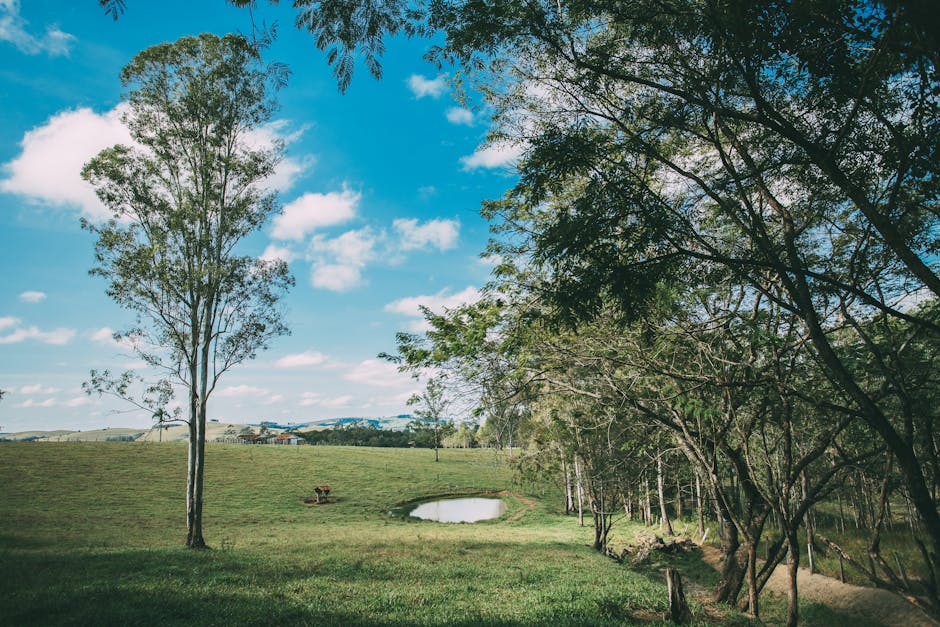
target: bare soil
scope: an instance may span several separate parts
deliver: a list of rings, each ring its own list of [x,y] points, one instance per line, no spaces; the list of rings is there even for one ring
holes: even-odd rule
[[[814,601],[841,613],[860,615],[889,627],[897,625],[935,627],[940,625],[921,611],[896,595],[885,590],[842,583],[837,579],[818,574],[810,574],[807,569],[799,568],[797,582],[800,598]],[[775,594],[786,595],[788,588],[786,564],[782,564],[775,569],[765,588]],[[701,546],[704,560],[717,569],[721,553],[717,548],[709,546]]]

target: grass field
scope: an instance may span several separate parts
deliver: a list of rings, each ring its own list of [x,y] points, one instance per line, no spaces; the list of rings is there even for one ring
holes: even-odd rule
[[[205,532],[211,551],[191,552],[182,547],[185,534],[183,503],[186,448],[180,443],[89,443],[0,444],[0,625],[51,624],[380,624],[384,625],[587,624],[661,623],[667,595],[658,567],[634,571],[590,550],[590,530],[556,511],[556,501],[513,485],[510,469],[500,455],[490,450],[444,450],[437,465],[428,450],[329,447],[207,446]],[[392,517],[389,508],[402,501],[456,492],[509,490],[507,513],[498,520],[470,525],[450,525]],[[695,602],[693,610],[703,623],[747,624],[737,613]],[[303,501],[319,483],[332,485],[336,503],[308,506]],[[819,617],[817,624],[837,624],[842,620],[809,606],[803,618]]]

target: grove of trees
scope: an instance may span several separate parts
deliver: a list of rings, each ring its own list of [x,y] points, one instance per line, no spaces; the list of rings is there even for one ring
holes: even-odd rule
[[[341,3],[302,3],[303,25],[339,42],[337,72],[346,71],[345,50],[358,44],[368,65],[376,53],[374,25],[414,23],[439,33],[444,41],[430,56],[460,66],[464,81],[481,86],[495,115],[492,140],[523,147],[518,184],[483,209],[495,232],[490,252],[502,259],[487,302],[428,319],[435,329],[424,336],[399,336],[399,356],[405,368],[443,367],[458,386],[476,385],[482,409],[497,420],[513,413],[538,418],[544,428],[538,439],[567,468],[576,464],[595,518],[595,547],[603,548],[613,509],[656,477],[661,498],[663,457],[680,455],[716,507],[725,559],[716,598],[759,612],[759,594],[773,566],[790,555],[789,625],[798,622],[796,574],[803,530],[813,544],[813,508],[856,477],[872,478],[881,489],[869,487],[871,539],[867,571],[873,580],[939,616],[940,536],[938,440],[935,425],[937,311],[938,148],[940,140],[937,34],[925,25],[922,3],[860,0],[825,3],[636,0],[628,2],[495,2],[375,3],[370,21],[353,12],[353,26],[335,18]],[[909,511],[927,577],[917,592],[879,552],[879,529],[899,499]],[[763,566],[758,565],[757,547],[771,521],[780,535]]]

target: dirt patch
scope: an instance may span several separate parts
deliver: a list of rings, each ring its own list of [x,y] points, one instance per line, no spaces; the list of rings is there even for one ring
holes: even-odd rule
[[[320,497],[319,501],[316,497],[311,497],[302,499],[302,502],[307,505],[323,505],[336,503],[339,499],[336,497]]]
[[[887,626],[896,625],[935,627],[940,625],[921,611],[897,596],[885,590],[842,583],[836,579],[818,574],[810,574],[807,569],[799,568],[797,582],[800,598],[810,600],[842,613],[859,615]],[[771,576],[765,589],[775,594],[786,595],[788,590],[787,569],[785,564],[780,564]],[[718,571],[721,552],[713,546],[701,545],[704,560]]]
[[[511,522],[515,522],[519,520],[529,511],[534,508],[536,504],[534,500],[523,496],[518,493],[507,490],[503,490],[495,493],[496,496],[504,496],[511,495],[519,501],[525,506],[502,522],[506,523]]]

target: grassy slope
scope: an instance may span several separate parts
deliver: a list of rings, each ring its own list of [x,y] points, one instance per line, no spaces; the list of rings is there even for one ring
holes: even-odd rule
[[[184,536],[183,492],[186,448],[181,444],[110,443],[14,444],[0,445],[0,596],[0,624],[511,624],[515,623],[614,624],[637,621],[659,622],[667,599],[658,570],[632,571],[590,550],[590,530],[552,512],[548,503],[509,497],[510,511],[499,520],[471,525],[447,525],[389,517],[388,508],[400,501],[465,489],[512,490],[510,470],[493,451],[445,450],[438,465],[430,451],[331,447],[268,447],[209,445],[207,455],[205,527],[212,551],[192,552],[181,547]],[[317,484],[331,484],[338,502],[319,506],[302,503]],[[699,617],[716,616],[697,605]]]

